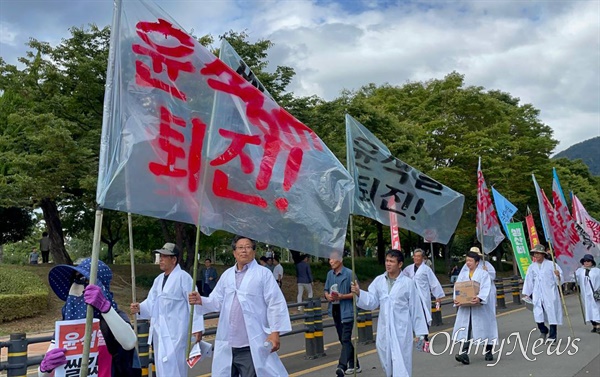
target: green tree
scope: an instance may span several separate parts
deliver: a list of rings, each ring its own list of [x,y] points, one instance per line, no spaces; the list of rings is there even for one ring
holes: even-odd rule
[[[0,263],[2,263],[3,255],[3,244],[20,241],[31,235],[34,224],[34,218],[31,212],[25,209],[17,207],[10,207],[6,208],[0,207]]]

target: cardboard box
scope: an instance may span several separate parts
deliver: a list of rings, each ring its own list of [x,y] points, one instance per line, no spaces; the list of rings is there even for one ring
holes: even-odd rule
[[[479,282],[470,280],[468,281],[456,282],[454,286],[455,300],[459,302],[463,306],[474,306],[471,302],[474,297],[478,295],[480,288]]]

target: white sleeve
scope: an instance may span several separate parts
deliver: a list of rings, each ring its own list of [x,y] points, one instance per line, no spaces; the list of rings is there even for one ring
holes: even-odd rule
[[[196,286],[194,282],[192,277],[187,273],[183,273],[180,282],[181,286],[180,287],[182,293],[184,297],[185,302],[188,302],[188,310],[191,312],[193,309],[192,324],[192,333],[204,332],[204,320],[202,310],[200,307],[196,308],[189,304],[187,292],[193,291],[197,291]]]
[[[360,294],[356,303],[356,306],[366,310],[373,310],[379,307],[379,298],[377,292],[376,286],[378,279],[377,278],[368,286],[368,291],[360,290]]]
[[[150,290],[146,299],[140,303],[140,311],[137,318],[144,319],[150,319],[152,315],[152,310],[155,303],[156,298],[157,294],[157,286],[159,283],[156,278]]]
[[[445,297],[445,294],[440,282],[439,281],[433,271],[430,268],[429,273],[429,283],[432,295],[437,299],[439,299]]]
[[[118,343],[122,346],[124,350],[130,350],[134,348],[137,341],[135,333],[130,324],[129,324],[117,313],[112,306],[107,313],[103,313],[102,316]]]
[[[267,319],[269,326],[271,332],[276,331],[281,335],[292,330],[289,313],[283,292],[272,275],[266,273],[263,277],[262,282],[264,285],[264,301],[267,307]]]
[[[533,292],[533,277],[531,273],[530,273],[533,266],[533,264],[528,267],[528,268],[524,281],[522,290],[522,294],[530,297]]]
[[[421,308],[419,304],[421,301],[415,284],[411,281],[412,284],[409,284],[409,308],[410,316],[412,321],[413,329],[414,334],[418,336],[423,336],[428,334],[428,328],[424,312]]]
[[[480,285],[480,290],[478,295],[476,296],[480,298],[482,304],[487,304],[490,302],[490,298],[491,288],[492,281],[489,274],[485,271],[480,271],[483,273],[481,278]],[[495,304],[492,300],[491,302],[495,305]]]
[[[220,312],[221,308],[225,298],[224,295],[224,288],[225,280],[227,280],[227,272],[225,272],[218,281],[213,291],[210,293],[208,297],[202,297],[202,305],[197,305],[197,309],[201,308],[203,314],[215,312]]]

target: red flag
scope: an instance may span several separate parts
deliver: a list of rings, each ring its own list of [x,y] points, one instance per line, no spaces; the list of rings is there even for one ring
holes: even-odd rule
[[[528,230],[531,250],[532,249],[533,249],[535,245],[536,245],[540,243],[538,234],[537,232],[532,214],[530,214],[526,216],[526,222]]]
[[[390,225],[391,239],[392,249],[401,250],[401,246],[397,218],[396,212],[390,211],[389,215],[390,219]],[[394,207],[393,205],[392,208]]]
[[[477,209],[476,226],[477,238],[482,246],[483,252],[487,254],[494,250],[504,239],[505,237],[502,232],[496,212],[492,203],[491,197],[481,170],[481,157],[479,160],[477,174],[478,179],[477,202]]]
[[[557,227],[554,231],[556,239],[565,240],[565,245],[555,246],[555,255],[557,262],[561,265],[566,281],[571,281],[575,271],[580,265],[579,261],[587,253],[594,254],[596,247],[590,248],[589,241],[589,237],[582,228],[578,226],[568,210],[567,204],[562,192],[556,171],[554,169],[553,190],[552,194],[554,206],[554,212]],[[560,232],[560,236],[556,235]]]
[[[573,216],[575,216],[576,220],[588,234],[593,242],[597,245],[600,245],[600,223],[591,216],[589,214],[580,201],[576,195],[572,195]]]

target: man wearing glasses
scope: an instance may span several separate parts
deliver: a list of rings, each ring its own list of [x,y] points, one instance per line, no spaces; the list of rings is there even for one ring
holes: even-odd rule
[[[196,291],[189,294],[189,303],[200,305],[204,313],[215,312],[220,313],[215,342],[212,367],[212,376],[252,377],[257,376],[289,376],[276,352],[280,347],[280,334],[291,331],[291,324],[285,299],[271,271],[260,266],[255,260],[256,242],[245,236],[236,236],[232,243],[233,253],[236,261],[235,265],[225,271],[208,297],[201,297]]]

